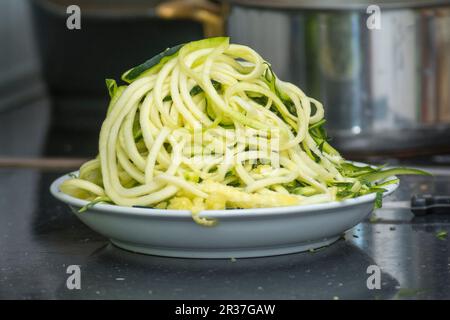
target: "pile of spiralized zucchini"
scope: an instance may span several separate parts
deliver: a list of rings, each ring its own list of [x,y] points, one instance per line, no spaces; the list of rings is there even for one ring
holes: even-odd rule
[[[60,188],[64,193],[91,201],[82,211],[99,202],[106,202],[124,206],[140,206],[163,209],[191,209],[195,221],[208,226],[214,222],[199,217],[198,212],[205,210],[269,207],[311,204],[347,199],[375,192],[379,201],[385,185],[398,181],[386,179],[397,174],[425,174],[419,170],[399,168],[385,170],[370,166],[361,167],[345,161],[329,143],[324,128],[324,113],[322,104],[306,95],[295,85],[278,79],[267,62],[255,51],[244,45],[230,44],[227,37],[207,39],[173,47],[125,73],[121,78],[126,84],[118,86],[114,80],[106,80],[111,100],[100,134],[98,156],[80,167],[79,174],[64,182]]]

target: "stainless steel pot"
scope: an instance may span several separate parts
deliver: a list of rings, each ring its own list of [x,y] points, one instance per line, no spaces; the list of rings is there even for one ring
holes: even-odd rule
[[[450,151],[450,1],[396,0],[371,1],[363,0],[329,1],[319,0],[230,0],[227,22],[227,30],[233,42],[250,45],[261,53],[266,60],[270,61],[279,77],[296,83],[309,95],[323,102],[326,110],[328,129],[338,147],[349,153],[358,155],[385,152],[397,155],[423,152],[436,153]]]

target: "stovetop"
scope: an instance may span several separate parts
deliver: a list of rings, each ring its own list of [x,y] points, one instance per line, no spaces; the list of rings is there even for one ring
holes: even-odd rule
[[[413,194],[450,194],[450,169],[448,156],[433,157],[400,160],[378,158],[373,160],[395,164],[419,165],[435,173],[434,177],[409,176],[401,179],[401,185],[397,192],[385,200],[385,207],[375,211],[375,217],[366,220],[350,230],[334,245],[317,251],[263,258],[223,260],[200,260],[157,257],[131,253],[115,247],[104,238],[81,223],[65,205],[52,198],[48,190],[50,183],[69,169],[0,167],[0,298],[45,299],[245,299],[450,299],[450,236],[445,236],[450,230],[450,214],[420,217],[416,217],[404,206]],[[16,107],[0,112],[0,157],[48,157],[87,158],[95,156],[97,149],[97,137],[106,106],[106,98],[72,99],[53,99],[43,96]],[[66,268],[71,265],[79,265],[81,269],[81,290],[69,290],[66,285],[69,275]],[[381,267],[381,289],[367,289],[368,276],[367,268],[372,265]]]

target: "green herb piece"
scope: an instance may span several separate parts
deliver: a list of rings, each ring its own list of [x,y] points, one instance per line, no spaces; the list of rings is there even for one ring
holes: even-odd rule
[[[178,54],[178,52],[184,44],[180,44],[171,48],[167,48],[167,49],[141,64],[129,70],[122,75],[122,80],[128,83],[130,83],[136,79],[140,76],[144,74],[152,74],[157,72],[161,69],[164,64]]]
[[[320,127],[325,124],[326,120],[325,119],[321,119],[321,120],[309,126],[309,130],[311,130],[315,128]]]
[[[354,183],[352,182],[333,181],[328,184],[331,186],[335,186],[339,187],[350,188],[352,187]]]
[[[190,95],[193,96],[194,96],[204,91],[203,90],[199,85],[197,85],[193,87],[190,91]]]
[[[375,168],[370,166],[357,166],[349,162],[343,162],[341,165],[341,170],[344,176],[351,177],[355,177],[353,178],[359,177],[365,174],[377,172],[381,169],[376,167]]]
[[[309,127],[309,131],[314,141],[318,144],[320,152],[325,152],[331,155],[339,155],[339,152],[335,149],[328,143],[331,140],[328,136],[324,127],[325,121],[320,121],[314,124]]]
[[[399,179],[394,179],[381,183],[377,183],[376,186],[379,187],[383,187],[393,184],[399,183]]]
[[[306,186],[302,187],[298,187],[294,189],[293,189],[291,193],[299,195],[308,196],[310,196],[318,193],[318,191],[316,188],[309,186]]]
[[[319,157],[314,153],[313,153],[307,145],[306,140],[302,141],[302,146],[304,150],[311,159],[316,162],[316,163],[320,161],[320,157]]]
[[[268,102],[268,98],[265,96],[261,96],[255,97],[249,96],[249,98],[253,100],[255,102],[262,106],[266,106]]]
[[[139,129],[135,132],[134,133],[133,137],[135,141],[142,137],[142,131],[143,130]]]
[[[111,98],[115,95],[116,92],[118,87],[116,81],[113,79],[105,79],[106,84],[109,94]]]
[[[199,85],[195,85],[189,92],[191,96],[195,96],[200,93],[204,91],[203,90]],[[216,91],[220,91],[222,89],[222,85],[220,82],[213,80],[211,80],[211,82]]]
[[[422,289],[404,288],[400,288],[398,292],[396,294],[393,299],[408,298],[415,297],[419,294],[425,291]]]
[[[441,230],[436,233],[436,237],[440,240],[446,240],[447,238],[448,232],[443,230]]]
[[[337,196],[338,200],[342,200],[346,199],[351,198],[355,195],[354,194],[352,191],[348,190],[341,190],[336,193],[336,198]]]

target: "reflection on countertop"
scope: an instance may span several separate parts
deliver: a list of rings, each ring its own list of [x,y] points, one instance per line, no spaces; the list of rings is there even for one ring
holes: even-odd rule
[[[403,177],[400,188],[388,201],[393,204],[376,212],[377,221],[366,220],[351,230],[334,245],[317,251],[266,258],[227,260],[199,260],[167,258],[130,253],[112,246],[107,240],[81,223],[65,205],[52,198],[48,190],[50,182],[67,171],[15,168],[0,168],[0,298],[37,299],[105,299],[110,298],[133,299],[335,299],[372,299],[423,298],[450,299],[450,238],[439,239],[436,235],[439,231],[450,232],[450,215],[415,218],[408,209],[396,208],[394,204],[406,201],[413,193],[429,193],[450,194],[450,171],[447,164],[441,166],[435,177]],[[50,100],[44,97],[25,106],[0,111],[0,156],[55,157],[70,157],[87,158],[95,156],[97,149],[97,137],[106,108],[104,97],[82,100],[78,99]],[[82,274],[82,290],[68,290],[66,286],[67,275],[66,268],[70,265],[80,265]],[[366,285],[368,266],[374,264],[382,267],[381,289],[369,290]],[[422,159],[421,165],[430,164]]]

